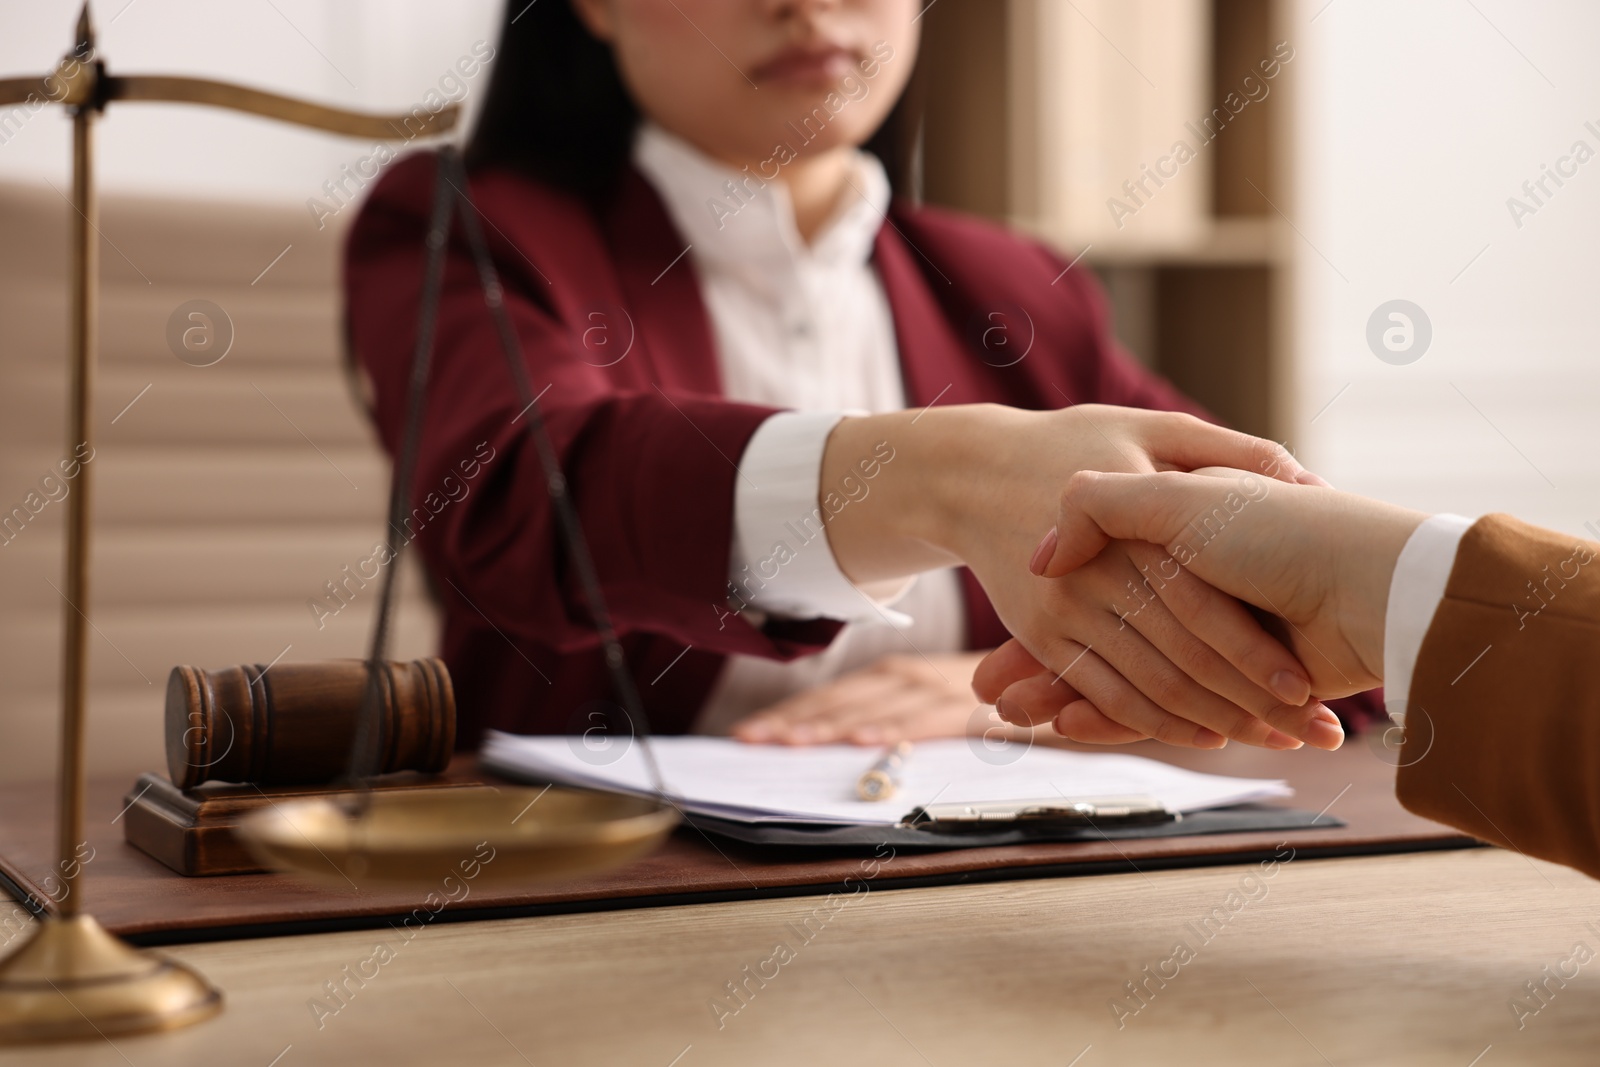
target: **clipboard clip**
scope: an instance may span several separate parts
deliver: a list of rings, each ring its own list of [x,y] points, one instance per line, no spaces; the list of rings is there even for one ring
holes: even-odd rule
[[[1075,828],[1120,827],[1158,824],[1179,821],[1183,817],[1147,795],[1056,798],[1037,800],[931,804],[914,808],[902,818],[898,827],[936,833],[980,833],[1012,828],[1043,831]]]

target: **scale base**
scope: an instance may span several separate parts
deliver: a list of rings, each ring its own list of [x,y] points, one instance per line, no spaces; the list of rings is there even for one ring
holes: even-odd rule
[[[67,919],[42,918],[30,939],[0,963],[0,1045],[55,1041],[97,1040],[103,1037],[178,1028],[204,1020],[222,1010],[222,995],[197,973],[176,962],[137,950],[106,931],[91,917],[82,915]]]

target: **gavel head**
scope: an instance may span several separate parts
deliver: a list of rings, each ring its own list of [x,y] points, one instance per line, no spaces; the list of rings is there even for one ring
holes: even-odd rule
[[[170,673],[166,694],[165,735],[169,773],[174,784],[185,790],[210,780],[263,785],[331,785],[348,770],[369,678],[366,661],[351,660],[235,666],[212,671],[180,665]],[[379,667],[372,745],[374,774],[409,770],[435,774],[444,770],[451,758],[455,736],[455,706],[451,680],[442,661],[433,658],[406,662],[386,662]]]

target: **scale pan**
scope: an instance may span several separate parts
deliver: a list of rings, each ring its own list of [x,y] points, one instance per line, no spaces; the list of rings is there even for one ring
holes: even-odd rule
[[[447,877],[471,881],[475,887],[525,885],[533,881],[607,870],[651,851],[663,841],[680,819],[676,809],[655,799],[612,793],[551,787],[546,789],[500,789],[486,786],[412,792],[374,792],[367,797],[364,810],[354,814],[335,799],[285,801],[246,817],[235,830],[256,858],[269,868],[326,884],[437,886]]]

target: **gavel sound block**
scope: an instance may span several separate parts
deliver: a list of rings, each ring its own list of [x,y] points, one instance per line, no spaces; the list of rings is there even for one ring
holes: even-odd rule
[[[181,665],[170,673],[166,695],[165,726],[168,774],[144,773],[125,799],[125,840],[183,875],[208,875],[255,872],[262,869],[233,834],[232,827],[251,811],[290,798],[340,793],[332,786],[346,771],[367,684],[366,661],[352,659],[271,666],[244,665],[209,671]],[[383,663],[379,674],[378,778],[370,787],[383,790],[448,788],[464,784],[439,777],[450,763],[455,737],[455,706],[450,677],[441,660]]]

